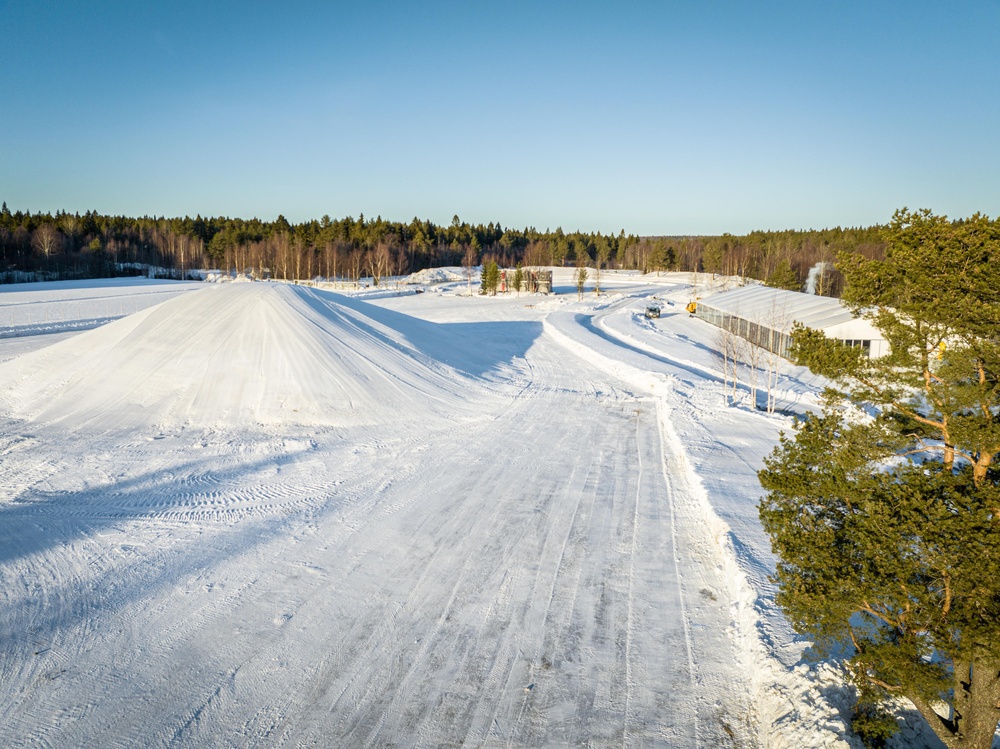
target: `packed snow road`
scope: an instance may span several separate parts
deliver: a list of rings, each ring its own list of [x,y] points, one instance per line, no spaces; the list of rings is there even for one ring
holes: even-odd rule
[[[695,418],[643,379],[672,377],[614,335],[638,290],[582,322],[564,301],[489,300],[430,293],[368,302],[325,291],[267,284],[232,284],[195,291],[0,364],[3,420],[0,442],[0,732],[10,746],[655,746],[674,747],[759,746],[777,717],[761,709],[746,608],[702,484],[677,432]],[[729,522],[742,523],[750,511],[733,509]],[[746,446],[760,454],[773,437]]]

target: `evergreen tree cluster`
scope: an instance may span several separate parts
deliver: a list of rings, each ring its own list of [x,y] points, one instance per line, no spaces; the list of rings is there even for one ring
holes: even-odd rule
[[[877,228],[812,231],[754,232],[745,236],[651,237],[563,231],[507,228],[498,223],[470,224],[455,216],[447,227],[416,218],[407,223],[360,217],[323,218],[293,225],[280,214],[274,221],[221,217],[131,217],[58,211],[54,214],[10,211],[4,202],[0,215],[0,278],[11,278],[18,270],[60,277],[97,277],[129,272],[129,267],[141,264],[173,269],[180,274],[193,268],[265,272],[279,278],[354,277],[413,272],[424,268],[466,264],[471,255],[479,265],[492,258],[501,266],[594,266],[654,271],[703,271],[768,280],[777,279],[785,288],[802,287],[811,266],[846,250],[878,258],[883,248]],[[821,292],[835,295],[840,288],[833,282]]]

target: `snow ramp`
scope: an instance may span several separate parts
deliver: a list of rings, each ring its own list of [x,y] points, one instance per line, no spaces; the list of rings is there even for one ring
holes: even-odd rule
[[[10,416],[44,425],[105,430],[153,425],[159,428],[190,426],[225,429],[293,424],[338,427],[447,416],[452,418],[471,411],[483,367],[473,376],[446,360],[453,334],[441,326],[312,289],[276,284],[230,284],[202,289],[0,365],[3,410]]]

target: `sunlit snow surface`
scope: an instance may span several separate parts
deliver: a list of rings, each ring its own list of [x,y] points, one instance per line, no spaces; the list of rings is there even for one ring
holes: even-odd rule
[[[465,280],[356,293],[272,283],[64,285],[0,291],[0,453],[0,731],[9,746],[567,746],[756,747],[848,746],[843,711],[849,702],[831,668],[802,665],[802,648],[771,604],[771,556],[758,522],[756,471],[790,418],[752,410],[747,392],[727,406],[711,328],[682,309],[711,280],[684,275],[605,274],[605,294],[578,300],[568,270],[556,272],[557,296],[469,297]],[[814,405],[818,385],[806,371],[786,365],[779,383],[781,409],[800,412]],[[654,294],[663,306],[663,317],[646,321],[641,312]],[[152,294],[128,311],[120,298]]]

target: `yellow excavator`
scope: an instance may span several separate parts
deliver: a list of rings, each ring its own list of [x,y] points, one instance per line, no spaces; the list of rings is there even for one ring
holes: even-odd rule
[[[697,304],[697,300],[693,300],[687,304],[685,308],[687,312],[688,312],[692,315],[696,314]]]

